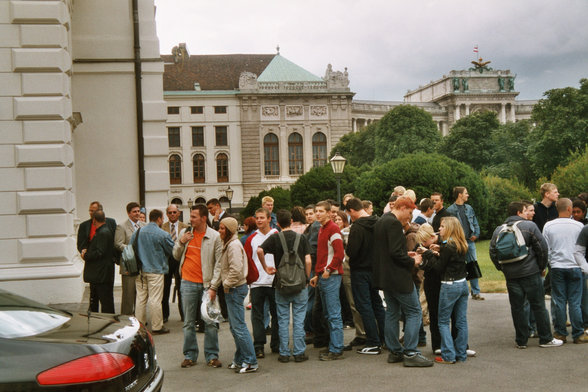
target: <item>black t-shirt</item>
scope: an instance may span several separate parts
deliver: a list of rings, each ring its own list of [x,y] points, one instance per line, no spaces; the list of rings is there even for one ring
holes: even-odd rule
[[[277,232],[266,239],[260,246],[266,254],[268,253],[273,254],[276,267],[277,268],[284,253],[279,236]],[[297,252],[304,264],[305,256],[310,254],[310,246],[305,236],[301,235]],[[294,245],[297,233],[291,230],[282,231],[285,239],[288,249],[292,249]]]

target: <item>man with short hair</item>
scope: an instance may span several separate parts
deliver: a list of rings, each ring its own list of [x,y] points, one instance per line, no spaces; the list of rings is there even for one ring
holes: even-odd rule
[[[295,363],[309,360],[305,353],[306,345],[305,340],[304,323],[307,301],[307,291],[305,286],[298,294],[284,294],[277,285],[275,291],[276,308],[279,328],[279,336],[280,344],[278,361],[283,362],[289,362],[290,354],[294,356]],[[307,281],[310,277],[311,261],[309,244],[305,237],[296,233],[290,228],[292,217],[290,212],[286,210],[279,210],[276,215],[278,224],[282,230],[280,234],[270,235],[257,249],[258,258],[265,272],[270,275],[275,275],[278,266],[269,267],[265,261],[266,254],[272,254],[279,264],[284,254],[284,250],[279,236],[283,235],[288,251],[294,251],[304,263]],[[293,321],[293,349],[291,353],[289,347],[289,327],[290,317]],[[298,247],[294,249],[297,237],[299,242]]]
[[[135,310],[137,319],[142,323],[146,324],[146,308],[149,307],[153,334],[165,334],[170,332],[163,324],[163,318],[161,304],[163,292],[163,279],[169,268],[167,260],[172,254],[174,243],[170,235],[161,229],[163,222],[163,211],[154,208],[149,215],[150,223],[132,235],[130,242],[137,241],[137,256],[142,264],[142,270],[136,278],[136,288],[137,294]]]
[[[516,224],[524,238],[528,253],[525,258],[516,262],[502,263],[497,248],[497,241],[503,225],[498,226],[494,231],[490,245],[489,252],[492,261],[497,269],[503,272],[505,276],[515,333],[515,339],[517,348],[523,349],[527,347],[527,343],[530,336],[528,311],[526,302],[530,303],[530,309],[533,313],[536,324],[540,347],[548,348],[560,346],[563,342],[553,337],[549,321],[549,315],[545,306],[544,291],[540,273],[546,268],[548,250],[546,242],[536,224],[527,219],[525,212],[525,204],[521,202],[511,202],[508,207],[509,216],[503,224]]]
[[[128,218],[125,222],[119,224],[116,228],[114,239],[114,246],[121,255],[124,249],[129,242],[134,232],[147,224],[139,220],[140,206],[137,202],[129,202],[126,207]],[[136,276],[131,276],[125,268],[124,264],[121,259],[119,263],[119,269],[121,276],[122,287],[121,306],[121,314],[128,315],[134,315],[136,296]]]
[[[367,200],[362,200],[362,206],[365,211],[369,216],[373,215],[373,204],[371,201]]]
[[[220,260],[222,253],[222,243],[219,233],[207,225],[208,210],[204,205],[198,204],[191,207],[190,216],[191,227],[182,229],[173,248],[173,257],[180,261],[179,270],[182,280],[180,287],[184,317],[183,330],[183,349],[184,359],[181,364],[181,368],[187,368],[195,365],[199,354],[199,350],[196,336],[195,323],[198,316],[203,296],[213,280],[217,282],[220,272]],[[204,323],[204,346],[205,358],[208,366],[215,368],[223,366],[219,360],[218,323]]]
[[[90,283],[90,301],[89,310],[93,312],[99,312],[99,304],[103,313],[115,313],[113,293],[114,273],[114,247],[113,234],[107,226],[104,211],[100,210],[96,210],[93,214],[93,224],[95,228],[95,233],[87,248],[82,251],[82,257],[85,261],[83,274],[84,282]]]
[[[555,184],[549,183],[545,183],[541,185],[540,190],[542,200],[535,203],[535,213],[533,220],[538,226],[539,230],[543,231],[544,225],[549,221],[558,218],[558,212],[555,204],[559,197],[559,193]]]
[[[83,249],[87,249],[89,243],[93,237],[95,233],[96,229],[95,224],[93,217],[94,212],[99,210],[103,211],[103,205],[98,201],[92,201],[89,206],[89,211],[90,219],[83,222],[79,225],[77,239],[77,247],[79,252],[81,253]],[[106,224],[111,231],[114,236],[117,226],[116,221],[112,218],[106,217]]]
[[[443,194],[439,192],[432,193],[430,198],[433,203],[433,208],[435,212],[431,225],[432,225],[434,231],[437,232],[439,231],[440,223],[442,218],[447,216],[451,216],[444,207],[444,203]]]
[[[178,308],[182,322],[184,318],[182,306],[182,300],[180,288],[181,286],[181,277],[179,273],[179,263],[173,256],[168,259],[169,271],[164,277],[164,288],[162,302],[162,310],[164,322],[165,324],[167,322],[170,314],[169,299],[171,290],[172,278],[175,280],[175,290],[177,290],[178,300]],[[176,204],[170,204],[166,209],[166,213],[168,221],[163,224],[162,228],[165,232],[169,233],[175,244],[179,236],[180,231],[190,226],[178,220],[180,217],[180,212]]]
[[[256,224],[258,229],[248,238],[244,248],[248,258],[255,262],[259,275],[258,279],[250,285],[250,291],[249,295],[251,304],[251,321],[253,333],[255,353],[257,358],[265,358],[264,348],[266,341],[266,330],[264,320],[264,309],[266,298],[269,302],[271,321],[271,338],[270,345],[272,352],[279,353],[279,340],[276,309],[275,294],[273,287],[274,276],[266,273],[262,266],[257,253],[257,249],[265,240],[279,231],[270,227],[270,211],[265,208],[261,208],[255,211]],[[273,255],[266,255],[265,262],[268,267],[275,267]]]
[[[421,200],[419,207],[420,213],[417,217],[413,222],[417,224],[421,225],[425,223],[429,223],[432,217],[435,212],[434,208],[434,203],[430,198],[425,198]]]
[[[309,338],[309,342],[312,341],[316,347],[323,347],[327,345],[328,341],[328,329],[324,320],[319,292],[317,287],[307,286],[308,293],[307,312],[305,322],[305,329]],[[316,263],[316,255],[318,236],[321,225],[316,219],[314,203],[305,207],[305,213],[308,225],[304,233],[310,245],[311,265],[311,278],[313,277]]]
[[[275,229],[279,231],[279,228],[277,222],[277,218],[275,213],[273,213],[274,204],[274,200],[271,196],[267,195],[269,196],[264,196],[262,199],[262,203],[261,208],[265,208],[269,211],[271,220],[270,221],[270,228]]]
[[[535,207],[533,203],[531,201],[523,200],[522,203],[524,204],[524,208],[522,217],[528,220],[534,221],[533,220],[535,213]]]
[[[346,251],[349,258],[351,285],[355,307],[361,316],[365,332],[365,347],[358,349],[357,353],[377,355],[381,353],[381,346],[384,341],[385,321],[385,313],[378,290],[374,287],[372,270],[374,262],[374,228],[377,221],[377,217],[369,215],[364,209],[360,199],[352,198],[347,203],[347,208],[353,222],[350,229]]]
[[[223,210],[219,200],[215,198],[208,200],[206,206],[211,217],[212,222],[211,223],[213,229],[218,231],[220,222],[225,215],[225,211]]]
[[[316,275],[310,281],[311,286],[319,288],[323,311],[327,320],[330,338],[329,347],[321,353],[319,359],[325,361],[343,359],[343,324],[341,314],[341,307],[339,295],[342,281],[344,251],[342,235],[338,227],[331,219],[331,204],[325,201],[321,201],[315,205],[315,214],[321,225],[317,241],[317,259],[315,269]]]
[[[384,295],[387,306],[385,313],[385,340],[390,353],[388,357],[388,363],[402,362],[407,367],[426,367],[433,366],[433,361],[423,357],[417,348],[420,326],[422,322],[422,312],[416,288],[412,278],[412,270],[423,261],[421,256],[415,252],[408,252],[406,241],[403,231],[403,222],[409,221],[416,206],[410,199],[403,197],[397,199],[391,211],[383,215],[377,222],[374,228],[375,255],[373,272],[374,288],[384,291]],[[403,345],[399,340],[399,321],[403,313],[405,316]]]
[[[559,218],[547,222],[542,231],[549,247],[549,258],[551,281],[552,310],[554,321],[555,337],[566,342],[567,331],[566,326],[566,303],[569,307],[568,311],[572,329],[573,343],[588,343],[588,337],[584,333],[581,305],[582,297],[582,288],[584,281],[583,272],[588,274],[588,264],[580,259],[576,259],[576,242],[584,226],[571,218],[572,214],[572,201],[567,198],[562,198],[555,203]]]
[[[480,234],[480,229],[473,207],[466,203],[470,197],[466,187],[458,186],[453,188],[453,194],[455,201],[447,210],[447,212],[456,217],[457,217],[461,224],[468,244],[468,251],[466,255],[466,264],[476,262],[477,260],[475,241],[477,240]],[[485,298],[480,295],[480,286],[477,278],[473,279],[470,279],[471,295],[473,300],[484,300]]]

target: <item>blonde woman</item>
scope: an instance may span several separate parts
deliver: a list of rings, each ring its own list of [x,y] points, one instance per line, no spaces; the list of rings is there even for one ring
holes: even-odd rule
[[[462,227],[458,219],[454,217],[446,217],[441,220],[439,235],[442,241],[441,245],[433,245],[432,249],[439,252],[439,256],[431,259],[423,258],[424,262],[429,262],[432,269],[438,273],[441,279],[441,286],[439,294],[438,322],[441,339],[441,357],[434,358],[437,363],[446,364],[453,364],[457,361],[465,361],[467,357],[468,330],[467,321],[467,304],[469,292],[466,277],[466,270],[465,259],[468,247]],[[455,325],[457,333],[455,339],[452,337],[450,324],[452,312],[455,312]]]
[[[223,245],[222,255],[219,262],[221,270],[219,279],[211,283],[209,294],[212,302],[215,298],[216,291],[222,282],[225,293],[230,327],[236,346],[236,350],[233,361],[229,368],[234,370],[238,373],[250,373],[258,371],[258,365],[251,336],[245,322],[245,315],[244,300],[248,292],[246,280],[248,268],[246,254],[237,234],[238,222],[232,216],[221,220],[219,224],[219,232]]]

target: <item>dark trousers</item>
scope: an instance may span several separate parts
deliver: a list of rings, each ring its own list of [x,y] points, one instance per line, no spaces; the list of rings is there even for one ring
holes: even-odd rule
[[[184,319],[180,289],[181,285],[181,278],[179,272],[179,262],[172,258],[168,258],[169,266],[169,272],[164,275],[164,285],[162,301],[162,313],[164,321],[168,320],[170,314],[169,301],[171,291],[172,277],[175,281],[175,288],[177,289],[178,303],[178,308],[180,315],[182,321]]]
[[[90,299],[89,310],[92,312],[99,312],[99,308],[101,308],[100,313],[115,313],[114,301],[113,294],[113,282],[109,282],[107,283],[90,283]]]
[[[384,345],[385,317],[385,311],[378,290],[373,287],[372,273],[369,271],[352,271],[350,276],[354,302],[357,310],[360,314],[363,322],[366,335],[366,346],[380,346]]]
[[[324,347],[329,345],[330,337],[329,331],[326,319],[324,315],[320,290],[319,290],[318,285],[315,289],[315,298],[313,307],[312,312],[312,327],[314,334],[313,343],[315,347]]]
[[[549,316],[545,304],[543,285],[540,274],[540,272],[530,276],[514,279],[507,279],[506,282],[511,309],[511,313],[516,334],[515,339],[517,344],[522,346],[526,345],[529,337],[528,319],[528,315],[525,311],[525,298],[529,302],[532,312],[534,313],[537,325],[537,330],[540,340],[540,344],[548,343],[553,338],[550,325]]]
[[[427,301],[430,323],[431,344],[433,352],[441,347],[441,338],[439,330],[438,319],[439,297],[441,282],[439,277],[437,274],[425,272],[425,278],[423,284],[425,295]]]
[[[250,289],[250,299],[252,307],[251,312],[251,318],[255,349],[263,349],[264,346],[267,340],[265,331],[266,331],[264,320],[264,306],[266,297],[269,301],[271,320],[271,336],[270,347],[273,352],[279,352],[279,343],[278,326],[276,310],[275,295],[275,289],[271,287],[255,287]]]

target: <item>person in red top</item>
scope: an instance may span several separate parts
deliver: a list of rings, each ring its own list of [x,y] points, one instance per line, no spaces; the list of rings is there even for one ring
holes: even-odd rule
[[[343,324],[341,314],[341,308],[339,295],[343,272],[342,262],[344,257],[344,250],[342,236],[338,227],[330,218],[331,203],[321,201],[315,205],[315,215],[321,226],[318,236],[317,247],[317,259],[315,269],[316,276],[311,279],[310,284],[314,287],[318,285],[321,296],[323,310],[329,327],[330,340],[328,351],[322,352],[319,359],[325,361],[342,359],[343,343]]]

